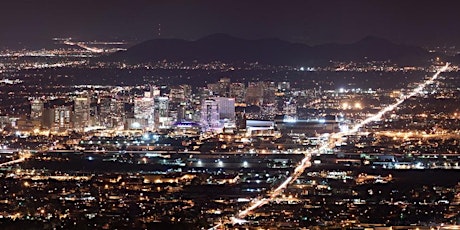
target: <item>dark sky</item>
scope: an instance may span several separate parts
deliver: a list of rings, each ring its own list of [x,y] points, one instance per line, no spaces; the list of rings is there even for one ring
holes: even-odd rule
[[[350,43],[369,35],[382,37],[398,43],[417,44],[417,45],[452,44],[460,45],[460,1],[438,0],[434,1],[396,0],[383,0],[379,1],[365,0],[356,1],[336,0],[299,1],[247,0],[234,1],[222,0],[191,1],[168,0],[41,0],[0,0],[0,47],[11,46],[19,43],[41,45],[43,41],[48,42],[54,37],[73,37],[81,39],[124,39],[141,41],[158,37],[158,24],[161,24],[161,38],[178,38],[191,40],[215,33],[226,33],[236,36],[250,39],[268,37],[275,37],[285,40],[313,45],[332,42]]]

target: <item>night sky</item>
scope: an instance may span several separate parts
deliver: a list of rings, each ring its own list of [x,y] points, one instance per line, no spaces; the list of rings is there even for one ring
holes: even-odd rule
[[[334,42],[350,43],[369,35],[381,37],[399,43],[422,45],[460,45],[460,1],[447,1],[384,0],[378,1],[364,0],[360,1],[332,0],[304,1],[251,1],[247,0],[235,1],[225,1],[211,0],[207,1],[143,0],[74,0],[2,0],[0,6],[0,47],[25,44],[38,46],[50,41],[52,37],[72,37],[83,40],[92,39],[106,40],[113,39],[124,39],[132,41],[141,41],[160,37],[193,40],[214,33],[225,33],[248,39],[263,38],[275,38],[312,45]],[[159,24],[161,24],[161,36],[157,36]]]

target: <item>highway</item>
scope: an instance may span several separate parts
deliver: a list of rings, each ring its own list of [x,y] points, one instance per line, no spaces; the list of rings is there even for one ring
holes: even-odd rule
[[[15,160],[13,160],[6,162],[0,164],[0,168],[3,167],[16,164],[20,163],[24,161],[28,158],[31,157],[31,153],[27,151],[28,152],[20,152],[20,158]]]
[[[0,164],[0,167],[3,167],[19,163],[23,162],[26,158],[20,158],[18,159],[6,162]]]
[[[102,53],[105,51],[102,49],[98,48],[90,47],[80,42],[72,42],[68,40],[67,40],[63,42],[64,44],[72,46],[77,46],[86,50],[90,51],[91,52],[98,53]]]
[[[347,131],[335,133],[331,135],[329,141],[322,142],[318,147],[318,152],[321,152],[334,146],[336,141],[341,139],[344,136],[353,134],[359,131],[364,126],[375,121],[379,121],[384,114],[394,110],[401,104],[408,99],[421,93],[425,87],[433,83],[438,78],[439,74],[447,70],[449,63],[438,69],[434,75],[420,84],[408,94],[402,96],[394,103],[389,105],[373,115],[360,122]],[[307,168],[311,166],[310,160],[311,156],[311,153],[307,153],[299,165],[295,168],[293,173],[282,183],[268,194],[268,197],[252,199],[254,200],[244,209],[237,212],[236,217],[231,217],[229,221],[221,223],[209,229],[217,229],[226,224],[239,224],[247,222],[244,219],[250,212],[276,199],[275,198],[283,193],[285,188],[299,177],[305,170]]]

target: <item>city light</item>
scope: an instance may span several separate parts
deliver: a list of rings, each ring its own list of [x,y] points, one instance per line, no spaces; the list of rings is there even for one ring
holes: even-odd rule
[[[243,219],[252,211],[268,203],[273,200],[282,193],[285,188],[293,181],[305,171],[305,169],[311,165],[310,160],[311,154],[306,154],[305,158],[303,158],[300,164],[294,169],[294,173],[290,176],[277,187],[273,189],[269,196],[265,198],[257,198],[252,201],[247,208],[240,211],[236,215],[238,218],[231,220],[239,220]],[[414,96],[418,94],[428,85],[433,83],[436,79],[440,73],[446,71],[449,65],[447,64],[441,68],[429,79],[419,85],[413,90],[408,94],[404,96],[396,102],[384,108],[377,113],[373,115],[361,122],[354,126],[353,128],[346,132],[342,133],[341,132],[333,134],[331,140],[336,140],[340,138],[344,135],[348,135],[356,132],[362,127],[370,122],[377,121],[386,113],[393,110],[407,99]],[[322,143],[318,148],[319,152],[323,149],[329,148],[330,144],[329,141]],[[217,225],[210,229],[216,229],[221,225]],[[240,221],[235,221],[231,224],[236,224]]]
[[[222,1],[216,4],[205,1],[125,1],[121,4],[107,0],[87,2],[4,0],[1,9],[0,68],[0,229],[34,228],[39,229],[394,229],[460,229],[460,33],[454,29],[458,27],[460,2],[415,1],[410,3],[399,1],[359,4],[349,1],[292,1],[266,2]],[[409,6],[426,11],[405,10]]]
[[[362,107],[361,103],[357,102],[354,104],[354,108],[357,109],[362,109]]]
[[[42,226],[89,228],[162,228],[163,224],[172,228],[181,225],[194,229],[241,228],[357,228],[376,223],[389,228],[399,225],[418,227],[426,221],[430,228],[440,228],[459,216],[455,207],[460,201],[456,193],[460,188],[455,174],[460,168],[460,125],[456,106],[460,67],[455,63],[447,64],[440,59],[424,60],[424,64],[408,65],[395,60],[375,60],[370,56],[359,61],[328,58],[326,63],[304,62],[302,68],[297,64],[268,64],[261,59],[256,61],[229,62],[216,59],[187,61],[166,58],[138,62],[118,59],[118,55],[129,55],[130,50],[111,55],[119,44],[127,46],[127,42],[77,41],[65,38],[52,41],[65,48],[34,50],[0,50],[1,95],[0,112],[0,162],[1,174],[0,215],[6,223],[24,221]],[[139,48],[154,56],[162,54],[145,47]],[[198,40],[184,43],[183,47],[199,44]],[[257,40],[244,40],[248,44],[258,45]],[[197,59],[201,51],[195,50]]]

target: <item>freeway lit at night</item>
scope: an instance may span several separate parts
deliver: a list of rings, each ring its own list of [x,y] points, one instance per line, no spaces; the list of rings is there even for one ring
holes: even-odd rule
[[[286,187],[294,181],[311,165],[310,160],[311,154],[307,153],[298,166],[294,170],[293,174],[290,176],[271,192],[268,197],[260,198],[256,198],[252,200],[247,208],[239,211],[235,217],[230,218],[230,222],[233,224],[238,224],[245,223],[244,218],[252,211],[274,200],[277,196],[281,195]],[[356,125],[351,129],[345,132],[341,132],[331,135],[332,140],[337,140],[345,135],[349,135],[358,132],[360,128],[372,122],[377,121],[386,113],[396,109],[401,104],[408,99],[421,93],[427,85],[431,84],[438,78],[439,74],[447,70],[449,64],[446,65],[438,69],[436,73],[432,77],[420,84],[408,94],[402,96],[394,103],[384,108],[380,111],[364,120]],[[322,142],[318,147],[317,151],[321,152],[330,148],[331,144],[330,142]],[[222,224],[220,224],[210,229],[219,228]],[[223,223],[226,224],[229,222]]]
[[[290,1],[219,1],[133,1],[31,1],[3,0],[0,19],[0,229],[275,229],[460,229],[460,60],[460,32],[458,28],[460,2],[450,1]]]
[[[432,84],[438,77],[440,73],[446,71],[450,64],[446,64],[446,65],[442,67],[431,77],[430,78],[419,85],[409,93],[405,95],[401,95],[399,99],[394,103],[384,108],[380,111],[374,115],[373,115],[356,125],[351,129],[345,132],[341,132],[334,135],[335,138],[338,138],[342,136],[350,134],[355,133],[361,128],[365,125],[371,123],[369,122],[377,121],[386,113],[395,109],[407,99],[422,93],[422,92],[426,86]]]

